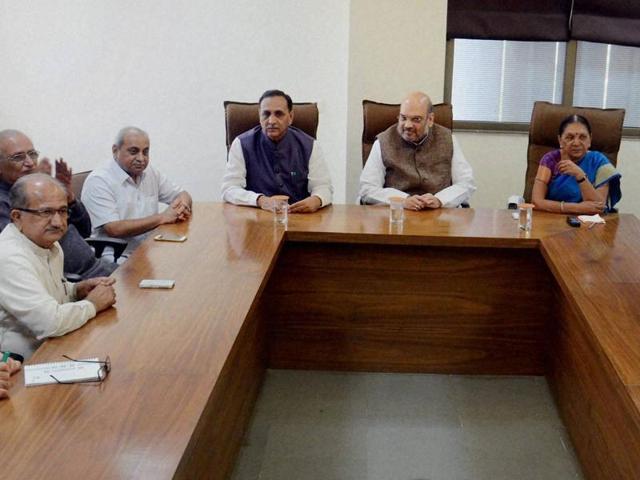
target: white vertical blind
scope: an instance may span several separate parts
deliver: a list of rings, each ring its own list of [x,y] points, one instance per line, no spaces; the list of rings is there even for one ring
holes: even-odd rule
[[[558,42],[530,42],[456,39],[454,47],[454,66],[452,92],[452,103],[454,107],[454,116],[455,120],[506,122],[529,122],[534,101],[543,100],[559,103],[562,99],[562,84],[566,44]]]
[[[562,81],[564,74],[564,63],[566,44],[554,42],[513,42],[507,42],[505,69],[504,112],[502,121],[509,122],[529,122],[534,102],[539,101],[562,102]]]
[[[590,106],[602,108],[626,108],[624,127],[640,127],[640,48],[604,44],[588,42],[578,42],[574,99],[574,104],[581,106]]]
[[[607,44],[579,42],[578,46],[574,87],[574,105],[578,106],[604,108],[605,84],[605,77],[607,53]]]
[[[461,120],[498,121],[499,116],[500,90],[502,71],[502,61],[503,41],[487,40],[476,40],[456,39],[454,45],[454,61],[452,95],[452,104],[454,108],[454,119]]]

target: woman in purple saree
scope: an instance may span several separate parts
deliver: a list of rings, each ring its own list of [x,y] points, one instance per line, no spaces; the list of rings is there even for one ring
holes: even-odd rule
[[[579,115],[571,115],[563,120],[560,125],[558,139],[561,148],[545,154],[541,159],[532,192],[532,200],[536,208],[552,212],[572,214],[592,214],[612,211],[616,203],[621,199],[620,175],[603,153],[588,150],[591,144],[591,128],[587,119]]]

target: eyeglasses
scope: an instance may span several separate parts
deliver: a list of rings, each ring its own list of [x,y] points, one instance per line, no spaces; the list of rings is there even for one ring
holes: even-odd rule
[[[39,157],[39,152],[35,150],[31,150],[27,152],[20,152],[7,157],[6,158],[10,161],[15,163],[20,164],[24,163],[28,157],[32,162],[36,162]]]
[[[40,218],[51,219],[57,214],[61,217],[66,218],[68,217],[70,210],[67,206],[59,209],[39,209],[17,208],[14,209],[17,210],[27,212],[39,216]]]
[[[90,379],[74,381],[61,381],[57,379],[54,375],[49,375],[59,384],[91,383],[102,383],[106,378],[111,370],[111,363],[109,355],[103,361],[99,360],[79,360],[75,359],[63,354],[62,356],[74,362],[83,363],[93,363],[101,365],[97,372],[95,379]]]

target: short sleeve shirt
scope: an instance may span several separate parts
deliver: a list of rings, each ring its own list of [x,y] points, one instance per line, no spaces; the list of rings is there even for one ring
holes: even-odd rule
[[[159,209],[158,202],[171,203],[182,190],[151,165],[148,165],[136,183],[127,172],[123,170],[115,160],[111,160],[107,166],[94,170],[87,178],[82,189],[82,201],[90,215],[93,228],[91,237],[104,240],[114,240],[104,232],[103,225],[115,221],[142,218],[158,213]],[[127,251],[131,253],[146,237],[146,233],[126,239],[128,243]]]

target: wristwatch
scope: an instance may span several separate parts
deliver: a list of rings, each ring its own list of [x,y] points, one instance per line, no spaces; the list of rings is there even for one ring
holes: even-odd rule
[[[583,179],[577,180],[578,185],[579,184],[583,182],[587,179],[587,176],[585,175],[581,178]]]

